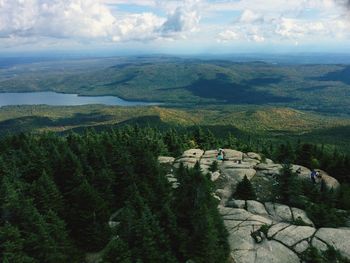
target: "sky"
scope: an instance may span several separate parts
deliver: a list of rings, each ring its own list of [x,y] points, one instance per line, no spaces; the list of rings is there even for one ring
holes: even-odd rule
[[[32,52],[75,51],[134,53],[152,53],[195,54],[200,53],[215,54],[248,52],[252,53],[285,52],[325,52],[350,53],[350,0],[155,0],[0,0],[0,53]]]

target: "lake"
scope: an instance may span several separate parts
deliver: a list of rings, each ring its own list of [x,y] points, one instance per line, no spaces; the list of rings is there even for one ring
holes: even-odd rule
[[[159,103],[150,103],[139,101],[127,101],[117,97],[113,96],[80,96],[76,94],[67,94],[52,92],[29,92],[27,93],[0,93],[0,107],[4,106],[13,105],[37,105],[42,104],[54,106],[74,106],[92,104],[114,105],[123,106],[132,106],[155,105],[159,105]]]

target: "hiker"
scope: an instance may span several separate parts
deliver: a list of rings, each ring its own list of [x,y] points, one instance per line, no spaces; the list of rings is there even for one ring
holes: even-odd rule
[[[311,175],[311,180],[314,185],[316,182],[316,177],[318,173],[319,172],[317,172],[314,170],[312,170]]]
[[[225,153],[223,149],[219,148],[217,156],[217,160],[219,160],[224,161]]]

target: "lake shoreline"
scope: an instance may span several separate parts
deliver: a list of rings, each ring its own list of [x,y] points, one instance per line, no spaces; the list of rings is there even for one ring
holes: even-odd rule
[[[75,93],[70,93],[50,91],[35,91],[13,92],[0,92],[0,107],[6,106],[35,105],[62,106],[78,106],[85,105],[98,104],[110,106],[121,106],[125,107],[136,106],[158,106],[163,104],[159,102],[153,102],[137,100],[127,100],[118,96],[108,95],[98,95],[94,96],[90,95],[86,95]]]

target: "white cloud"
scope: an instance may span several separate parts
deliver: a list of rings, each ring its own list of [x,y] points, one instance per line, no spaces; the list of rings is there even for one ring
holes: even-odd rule
[[[102,0],[102,3],[112,5],[122,4],[126,4],[130,5],[130,4],[134,5],[145,6],[156,6],[156,0]]]
[[[176,33],[181,32],[192,32],[196,30],[200,20],[200,15],[198,9],[199,9],[197,5],[200,1],[192,0],[193,1],[187,0],[182,5],[177,7],[174,12],[170,12],[166,21],[162,26],[161,30],[163,34],[167,35]]]
[[[113,37],[113,41],[117,42],[121,41],[136,40],[151,40],[156,38],[159,36],[156,32],[164,23],[165,19],[159,17],[151,13],[145,13],[141,14],[136,14],[130,15],[120,20],[115,26]]]
[[[235,37],[230,41],[239,41],[244,40],[257,42],[270,41],[289,41],[292,43],[300,43],[309,40],[313,40],[343,38],[350,37],[346,29],[350,28],[350,22],[339,8],[339,4],[332,0],[304,0],[286,1],[282,0],[278,1],[273,1],[269,0],[265,1],[263,7],[258,5],[254,6],[258,0],[251,0],[249,5],[247,0],[241,0],[233,5],[251,9],[244,9],[238,19],[235,19],[233,23],[216,36],[221,41],[229,41],[225,33],[230,32],[235,32]],[[258,13],[269,7],[270,11]]]
[[[99,43],[128,42],[132,41],[145,42],[156,40],[172,40],[187,39],[188,41],[200,39],[209,42],[215,42],[215,38],[220,42],[268,42],[288,41],[301,44],[308,39],[350,39],[350,25],[349,12],[350,0],[201,0],[0,0],[0,47],[39,41],[56,41],[82,43]],[[231,11],[232,17],[227,19]]]
[[[34,1],[22,1],[16,0],[12,1],[0,0],[0,36],[5,37],[13,35],[14,33],[19,34],[27,30],[31,29],[35,22],[35,15],[37,12],[36,7],[37,6],[33,5]]]
[[[97,1],[91,0],[2,0],[0,12],[0,33],[3,37],[10,36],[20,36],[24,37],[35,36],[46,36],[58,38],[64,38],[75,37],[79,38],[102,37],[106,37],[111,34],[116,20],[108,9]]]
[[[175,9],[169,11],[168,17],[161,17],[149,12],[135,14],[129,13],[116,15],[110,10],[106,4],[127,3],[123,0],[15,0],[0,0],[0,37],[10,39],[19,38],[26,39],[28,38],[45,37],[94,41],[119,41],[148,40],[160,38],[176,37],[177,34],[182,34],[188,31],[193,31],[199,23],[199,14],[196,8],[197,0],[188,0],[178,3]],[[147,5],[152,5],[157,2],[151,0],[143,1],[133,0],[134,4],[141,4],[147,2]]]
[[[218,40],[219,42],[223,42],[225,43],[230,41],[239,40],[240,38],[239,34],[232,30],[225,30],[227,31],[220,32],[218,36]]]
[[[248,9],[246,11],[245,9],[240,17],[239,22],[244,23],[253,23],[262,22],[263,20],[263,16],[252,11],[253,10]]]

